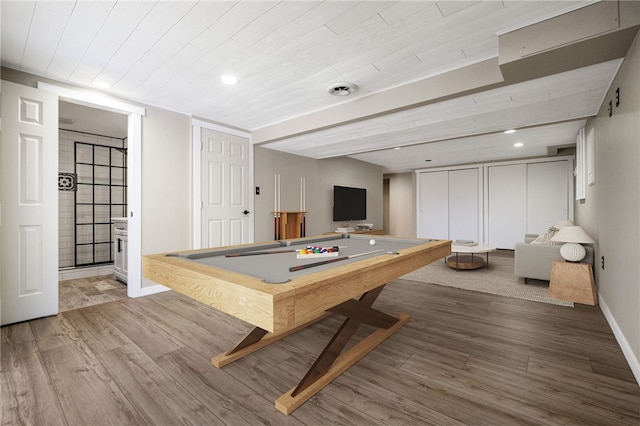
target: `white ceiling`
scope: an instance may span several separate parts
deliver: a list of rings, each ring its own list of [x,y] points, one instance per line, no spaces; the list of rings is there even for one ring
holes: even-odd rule
[[[512,84],[480,87],[455,97],[456,88],[430,102],[414,103],[415,108],[388,101],[388,110],[367,111],[373,99],[396,99],[413,84],[498,60],[499,35],[594,3],[590,1],[322,1],[243,1],[239,2],[117,1],[1,1],[1,56],[2,66],[88,88],[97,79],[111,84],[106,93],[255,132],[262,146],[314,158],[347,156],[382,165],[385,172],[402,172],[418,168],[546,155],[550,148],[572,144],[587,118],[596,114],[622,60],[617,59]],[[360,90],[347,98],[328,95],[330,84],[343,81],[355,83]],[[315,124],[314,119],[335,110],[338,115],[346,109],[351,112],[340,119]],[[238,76],[239,84],[225,87],[218,78],[227,72]],[[65,107],[60,114],[77,115],[78,108]],[[501,134],[507,128],[520,128],[514,135]],[[519,149],[512,147],[517,140],[525,145]]]

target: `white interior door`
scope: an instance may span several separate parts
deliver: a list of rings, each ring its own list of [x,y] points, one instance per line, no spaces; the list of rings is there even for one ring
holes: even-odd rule
[[[459,240],[471,240],[477,242],[481,242],[480,233],[480,186],[479,168],[453,170],[449,171],[449,239],[454,241]]]
[[[250,144],[247,138],[210,129],[202,128],[201,135],[201,173],[202,177],[201,188],[202,199],[201,222],[201,247],[212,247],[241,244],[251,242],[252,236],[250,202],[251,191],[250,172]]]
[[[449,239],[449,208],[448,171],[437,171],[435,172],[424,172],[418,174],[418,237],[422,238]]]
[[[57,181],[58,159],[58,98],[55,94],[8,82],[2,81],[2,104],[1,193],[2,221],[0,225],[1,281],[1,321],[2,325],[58,314],[58,214]]]
[[[514,164],[488,167],[488,243],[502,249],[513,249],[517,241],[523,241],[526,230],[526,203],[527,191],[526,164]]]

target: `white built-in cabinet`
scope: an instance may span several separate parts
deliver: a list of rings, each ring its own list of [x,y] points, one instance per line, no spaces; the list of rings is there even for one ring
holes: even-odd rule
[[[128,219],[125,217],[121,218],[110,218],[114,224],[113,228],[114,242],[113,247],[114,271],[113,275],[115,279],[125,283],[128,281]]]
[[[524,209],[527,198],[527,183],[526,164],[513,164],[509,165],[499,165],[487,167],[487,175],[488,181],[487,190],[487,206],[486,211],[488,234],[487,242],[501,248],[513,248],[512,240],[524,241],[524,237],[527,220]]]
[[[572,158],[558,161],[540,161],[516,164],[496,165],[487,166],[487,208],[487,242],[500,248],[513,249],[516,242],[524,241],[524,235],[528,233],[542,233],[560,220],[573,218],[573,163]]]
[[[482,180],[481,167],[475,167],[419,172],[417,178],[418,192],[417,196],[418,214],[418,237],[457,240],[468,240],[479,241],[481,237],[481,184]]]
[[[417,171],[416,185],[417,189],[417,237],[457,240],[470,240],[487,243],[503,249],[513,249],[516,242],[524,241],[525,233],[542,233],[561,219],[573,220],[573,156],[547,158],[495,163],[487,163],[473,166],[424,170]]]

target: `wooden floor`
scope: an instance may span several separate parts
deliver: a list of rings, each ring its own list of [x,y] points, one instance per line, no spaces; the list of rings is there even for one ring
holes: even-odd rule
[[[194,424],[199,425],[460,425],[638,425],[640,421],[640,390],[599,308],[580,305],[570,308],[400,280],[388,285],[374,306],[389,313],[409,313],[412,321],[288,417],[273,408],[275,399],[297,384],[338,325],[338,318],[329,318],[220,370],[210,365],[210,357],[231,347],[248,329],[247,324],[172,292],[135,299],[127,299],[69,311],[53,317],[2,327],[1,381],[3,425],[144,425]]]

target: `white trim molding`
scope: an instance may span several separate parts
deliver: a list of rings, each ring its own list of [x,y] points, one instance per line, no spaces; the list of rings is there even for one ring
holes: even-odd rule
[[[149,291],[142,288],[142,266],[141,262],[142,242],[141,218],[142,214],[142,181],[142,142],[141,119],[146,113],[146,109],[114,98],[101,93],[63,87],[38,81],[38,89],[54,93],[60,98],[70,102],[128,115],[128,159],[127,178],[128,186],[127,190],[128,244],[128,263],[127,294],[131,298],[143,296],[144,291]]]
[[[250,151],[249,155],[250,169],[249,173],[250,179],[249,188],[253,188],[254,182],[254,160],[252,136],[251,132],[234,129],[213,123],[194,118],[192,118],[192,133],[193,137],[192,144],[192,185],[193,191],[192,198],[193,202],[192,207],[192,233],[193,249],[197,249],[202,248],[201,223],[202,198],[201,191],[202,187],[201,182],[202,177],[201,162],[202,151],[201,138],[203,128],[245,138],[249,140]],[[254,201],[253,196],[250,196],[250,205],[249,210],[254,212]],[[251,223],[251,233],[255,233],[255,223]],[[251,235],[250,241],[254,241],[254,235]]]
[[[615,318],[600,294],[598,294],[598,302],[603,313],[626,359],[638,384],[640,385],[640,361],[636,356],[631,346],[625,337],[624,334],[616,322]]]
[[[575,172],[575,200],[580,201],[586,199],[586,192],[585,187],[586,177],[585,132],[584,128],[581,128],[577,136],[576,145]]]
[[[58,86],[43,82],[38,82],[37,87],[40,89],[55,93],[60,97],[73,100],[76,103],[92,106],[98,105],[103,109],[107,109],[115,112],[126,113],[132,113],[142,115],[146,114],[145,108],[130,104],[97,92],[85,91]]]

